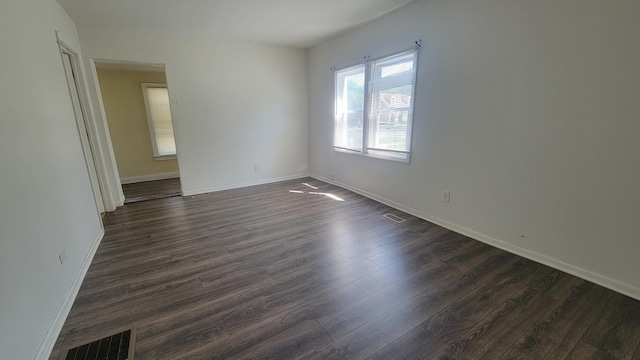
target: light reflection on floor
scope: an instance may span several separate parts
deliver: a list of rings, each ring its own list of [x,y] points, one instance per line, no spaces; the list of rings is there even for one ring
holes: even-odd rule
[[[302,184],[315,190],[316,190],[320,189],[307,183],[302,183]]]
[[[315,195],[323,195],[332,199],[338,201],[344,202],[345,200],[335,195],[330,193],[312,192],[308,192],[308,194]],[[293,190],[289,190],[290,193],[302,194],[306,194],[305,193],[304,191]],[[306,185],[310,187],[312,187],[311,185],[305,184]]]

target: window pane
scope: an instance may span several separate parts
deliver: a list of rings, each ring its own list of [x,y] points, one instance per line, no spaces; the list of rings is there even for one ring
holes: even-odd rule
[[[377,91],[372,94],[371,112],[369,121],[370,129],[369,147],[373,148],[400,151],[409,151],[409,126],[411,119],[413,85],[405,85],[398,87]]]
[[[336,109],[334,135],[334,146],[358,151],[362,150],[363,139],[364,101],[364,94],[365,70],[364,66],[359,66],[354,68],[344,70],[336,73]]]
[[[151,87],[146,87],[147,99],[149,107],[151,119],[155,137],[158,155],[176,155],[176,149],[169,102],[168,92],[167,88]]]
[[[410,147],[413,110],[413,97],[415,78],[415,66],[416,52],[408,52],[376,61],[371,66],[371,83],[369,88],[371,92],[371,103],[368,124],[367,152],[373,155],[396,159],[408,159],[408,154]]]

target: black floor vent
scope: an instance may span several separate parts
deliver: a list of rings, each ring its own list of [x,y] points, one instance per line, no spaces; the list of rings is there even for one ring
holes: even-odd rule
[[[133,360],[135,336],[135,331],[129,330],[68,350],[61,359],[66,360]]]
[[[405,221],[406,220],[398,216],[394,215],[390,213],[388,213],[383,215],[384,217],[393,221],[397,223],[401,223]]]

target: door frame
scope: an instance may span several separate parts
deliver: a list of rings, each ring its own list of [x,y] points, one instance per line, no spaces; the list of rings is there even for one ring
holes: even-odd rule
[[[104,130],[105,142],[111,146],[112,142],[111,135],[109,129],[104,102],[100,85],[100,81],[97,72],[100,65],[114,65],[115,69],[120,68],[124,69],[157,68],[162,68],[166,78],[169,72],[165,63],[159,62],[146,62],[127,60],[120,60],[104,58],[88,58],[89,86],[92,103],[94,106],[94,121],[102,126]],[[124,205],[125,200],[122,188],[123,184],[117,171],[117,158],[110,147],[110,152],[113,166],[112,170],[115,175],[113,183],[120,192],[121,200],[116,206]],[[182,174],[180,168],[179,148],[178,139],[173,106],[169,106],[172,116],[172,122],[174,130],[174,137],[176,144],[177,153],[174,159],[177,160],[178,170],[178,177],[182,178]],[[164,84],[169,91],[169,97],[171,105],[178,102],[171,100],[170,84],[167,78]],[[182,185],[181,183],[181,192],[183,195]]]
[[[76,122],[88,173],[92,189],[94,200],[98,214],[100,214],[106,211],[105,204],[107,200],[105,197],[105,188],[101,180],[100,168],[97,166],[98,160],[96,156],[97,147],[92,136],[92,128],[89,120],[88,103],[88,95],[85,88],[82,85],[84,81],[78,54],[72,47],[61,39],[58,32],[56,30],[56,37],[60,52],[61,59],[64,69],[71,99],[76,119]],[[72,78],[77,94],[77,107],[75,103],[73,90],[70,82]],[[69,56],[69,64],[72,74],[68,74],[67,66],[65,64],[65,56]]]

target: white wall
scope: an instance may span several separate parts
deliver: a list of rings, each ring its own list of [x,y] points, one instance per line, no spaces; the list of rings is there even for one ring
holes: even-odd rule
[[[165,64],[170,94],[181,180],[184,193],[192,194],[304,175],[308,173],[308,125],[306,59],[304,50],[216,38],[180,37],[143,33],[132,30],[109,29],[78,26],[88,74],[92,71],[90,59],[128,61]],[[94,84],[89,84],[95,109],[98,102]],[[96,111],[97,122],[103,121],[100,111]],[[254,172],[254,165],[258,165],[261,172]]]
[[[73,286],[79,284],[78,275],[82,273],[83,261],[101,234],[102,228],[93,196],[62,62],[56,39],[55,30],[59,30],[64,41],[79,51],[79,44],[74,24],[54,0],[3,0],[0,13],[0,109],[0,242],[0,358],[5,359],[23,359],[44,358],[55,340],[70,305],[69,297],[73,297]],[[64,247],[68,256],[64,265],[59,264],[58,254]]]
[[[556,0],[522,1],[492,0],[418,0],[356,30],[316,46],[309,51],[310,164],[312,174],[327,179],[333,174],[335,181],[482,240],[595,281],[640,299],[640,163],[638,159],[640,152],[640,2],[633,0],[610,1]],[[332,148],[333,75],[330,66],[345,67],[359,62],[366,55],[378,57],[410,46],[421,37],[425,44],[420,52],[414,126],[412,163],[407,165],[334,152]],[[451,190],[451,204],[441,202],[442,190]]]

